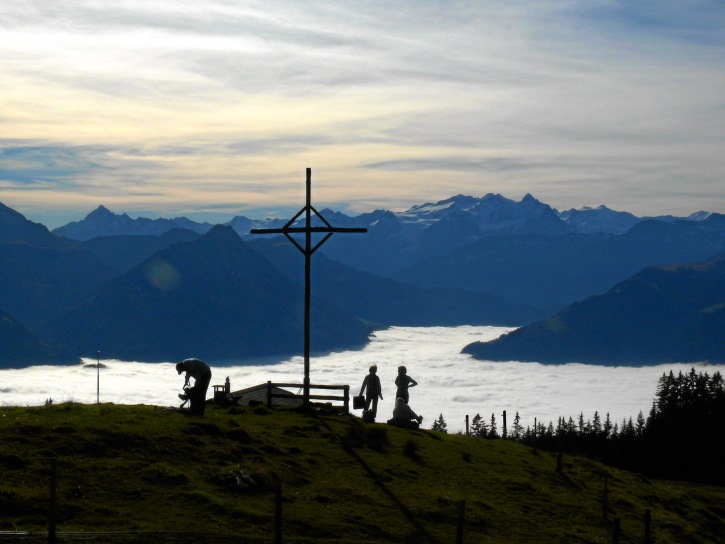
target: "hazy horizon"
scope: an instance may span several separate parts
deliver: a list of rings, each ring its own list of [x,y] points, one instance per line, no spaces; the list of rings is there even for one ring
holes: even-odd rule
[[[456,327],[395,327],[375,332],[369,344],[360,350],[350,350],[311,358],[311,383],[316,384],[349,384],[351,395],[357,394],[370,365],[377,364],[384,398],[378,405],[378,423],[391,418],[395,392],[394,380],[401,363],[419,384],[410,390],[410,406],[424,417],[423,427],[428,428],[441,413],[451,433],[465,430],[465,415],[472,419],[478,412],[487,422],[494,413],[500,433],[503,411],[507,410],[507,423],[510,430],[517,411],[524,426],[533,426],[534,418],[547,424],[561,416],[576,420],[581,412],[590,421],[597,410],[603,422],[608,412],[613,423],[621,425],[623,419],[635,419],[640,411],[647,416],[654,400],[659,378],[670,370],[688,372],[692,368],[711,375],[725,370],[725,366],[676,363],[642,367],[609,367],[582,364],[544,365],[536,363],[477,361],[459,351],[471,341],[494,339],[511,328],[484,326]],[[55,403],[67,401],[95,404],[98,373],[95,360],[86,360],[84,364],[63,367],[43,366],[14,370],[0,370],[0,405],[38,406],[51,397]],[[100,369],[100,401],[122,404],[144,404],[158,406],[178,406],[183,377],[177,375],[173,363],[122,362],[101,359],[106,368]],[[272,363],[237,366],[218,366],[208,360],[213,372],[212,384],[222,384],[229,375],[233,391],[271,381],[279,383],[302,383],[302,357],[293,357]],[[208,397],[212,397],[213,389],[210,385]]]

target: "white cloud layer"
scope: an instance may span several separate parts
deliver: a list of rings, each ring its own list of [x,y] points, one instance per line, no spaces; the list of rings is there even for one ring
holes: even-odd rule
[[[719,1],[675,2],[380,2],[132,1],[108,2],[72,0],[61,3],[5,0],[0,11],[0,129],[0,182],[4,202],[36,220],[78,219],[99,204],[129,212],[154,209],[166,217],[200,210],[229,216],[249,209],[299,205],[304,167],[314,168],[319,206],[349,205],[359,213],[377,206],[395,210],[461,192],[477,196],[494,191],[514,199],[530,193],[560,209],[602,204],[643,215],[725,210],[721,150],[725,144],[725,13]]]
[[[659,378],[670,371],[687,372],[692,368],[711,374],[725,371],[725,366],[673,364],[644,367],[604,367],[580,364],[552,365],[516,362],[496,363],[475,360],[459,353],[470,342],[495,338],[510,328],[464,326],[453,328],[419,328],[397,327],[378,332],[364,349],[311,358],[311,383],[316,384],[349,384],[352,395],[357,394],[370,365],[377,364],[384,398],[378,405],[378,422],[392,417],[397,367],[402,364],[419,384],[410,390],[410,406],[424,417],[424,426],[428,428],[441,413],[453,433],[465,429],[465,416],[472,418],[478,413],[487,420],[494,414],[500,431],[503,411],[507,411],[509,430],[517,411],[524,426],[533,426],[534,418],[547,424],[560,416],[577,418],[580,413],[589,421],[597,410],[603,420],[608,412],[614,423],[621,424],[623,418],[636,418],[640,410],[646,417],[651,407]],[[0,370],[0,405],[41,405],[50,397],[55,402],[72,401],[86,403],[96,402],[98,372],[93,361],[87,361],[91,366],[35,367],[19,370]],[[154,364],[101,360],[106,367],[100,370],[100,401],[105,402],[178,407],[183,376],[177,376],[173,363]],[[222,384],[229,375],[233,391],[271,381],[278,383],[302,383],[303,358],[294,358],[264,365],[217,367],[209,360],[213,373],[212,384]]]

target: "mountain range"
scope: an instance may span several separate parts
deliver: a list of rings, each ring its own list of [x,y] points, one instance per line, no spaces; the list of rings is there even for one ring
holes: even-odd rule
[[[285,237],[250,235],[251,228],[280,227],[287,222],[280,219],[252,220],[239,216],[218,227],[181,218],[155,220],[118,215],[101,206],[84,219],[50,231],[0,203],[0,273],[5,287],[0,292],[0,311],[18,339],[18,326],[38,345],[29,363],[12,356],[9,349],[0,350],[0,366],[68,361],[68,354],[91,357],[100,349],[105,357],[154,361],[196,356],[228,362],[300,352],[303,256]],[[701,211],[687,218],[642,218],[602,207],[560,212],[528,195],[518,202],[490,194],[480,198],[461,196],[416,206],[402,213],[379,210],[354,217],[326,209],[321,214],[334,226],[368,228],[364,236],[333,236],[313,257],[313,349],[320,352],[362,345],[372,329],[393,325],[421,325],[497,324],[514,326],[539,323],[571,305],[603,294],[646,267],[706,261],[725,252],[725,216]],[[646,354],[631,359],[631,363],[647,363]],[[652,326],[642,313],[639,328]]]
[[[231,227],[218,225],[203,234],[183,229],[172,229],[161,235],[100,236],[83,242],[58,237],[3,205],[0,209],[0,270],[5,286],[0,292],[0,305],[13,329],[4,327],[0,367],[70,361],[68,354],[93,357],[99,349],[108,358],[166,361],[192,356],[205,357],[217,363],[299,353],[302,347],[303,299],[300,254],[285,238],[258,239],[244,242]],[[427,325],[473,323],[519,324],[531,314],[531,308],[510,304],[497,295],[465,292],[453,289],[422,288],[363,273],[316,254],[314,262],[311,346],[316,351],[353,348],[364,344],[373,329],[395,324]],[[21,328],[24,339],[35,340],[35,349],[25,349],[29,356],[19,359],[9,347]]]
[[[159,361],[180,360],[191,355],[217,363],[245,358],[299,353],[303,340],[302,291],[298,285],[289,280],[258,252],[252,249],[229,227],[216,226],[197,240],[172,244],[119,276],[46,323],[41,330],[42,336],[74,353],[92,354],[100,345],[105,356],[127,360]],[[333,349],[364,345],[371,328],[350,315],[335,311],[324,301],[315,301],[312,317],[312,345]]]
[[[646,218],[601,207],[560,212],[528,194],[518,202],[496,194],[488,194],[481,198],[459,195],[437,202],[413,206],[405,212],[378,210],[353,217],[328,209],[321,212],[328,222],[339,227],[365,227],[368,232],[351,243],[344,237],[333,237],[319,250],[331,259],[363,272],[422,287],[448,288],[498,294],[515,304],[533,306],[545,312],[553,311],[589,295],[602,293],[646,266],[703,260],[725,250],[725,222],[722,215],[700,211],[684,219],[667,216]],[[118,215],[101,206],[84,219],[53,230],[55,234],[77,240],[89,240],[98,236],[146,234],[155,235],[191,223],[185,218],[151,220]],[[259,238],[249,233],[254,228],[279,228],[287,222],[280,219],[253,220],[238,215],[227,223],[246,241]],[[207,223],[194,223],[192,230],[201,234],[211,228]],[[314,214],[312,222],[322,223]]]
[[[462,244],[485,235],[528,234],[597,233],[622,234],[639,222],[651,219],[667,222],[679,220],[700,221],[710,216],[709,212],[699,211],[685,218],[679,218],[668,215],[652,217],[638,217],[630,213],[612,210],[602,205],[596,208],[586,207],[560,212],[528,194],[519,201],[512,200],[497,194],[490,193],[480,198],[458,195],[441,201],[414,206],[403,212],[379,210],[353,217],[326,208],[320,213],[339,226],[364,226],[405,231],[412,237],[438,223],[464,223],[473,238],[463,239]],[[125,214],[116,214],[101,205],[81,220],[69,223],[53,230],[54,234],[67,238],[82,241],[101,236],[128,235],[159,235],[173,229],[186,229],[202,234],[209,231],[214,225],[206,222],[198,223],[185,217],[152,219],[140,217],[134,219]],[[253,228],[281,228],[288,220],[276,218],[252,219],[239,215],[222,224],[232,227],[244,240]]]

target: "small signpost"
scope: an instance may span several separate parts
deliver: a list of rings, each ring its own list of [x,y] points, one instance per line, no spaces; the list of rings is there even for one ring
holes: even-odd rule
[[[367,228],[340,228],[332,227],[318,211],[311,205],[311,168],[306,168],[306,205],[280,229],[251,229],[250,234],[283,234],[305,255],[304,344],[304,359],[303,406],[308,407],[310,395],[310,303],[311,297],[310,266],[312,254],[321,246],[335,233],[362,233],[367,232]],[[293,227],[294,222],[303,214],[305,215],[304,227]],[[304,248],[291,234],[305,234]],[[324,224],[321,226],[311,226],[312,213]],[[325,234],[323,238],[313,246],[312,233],[319,234]]]
[[[100,402],[100,351],[97,351],[97,404],[101,403]]]

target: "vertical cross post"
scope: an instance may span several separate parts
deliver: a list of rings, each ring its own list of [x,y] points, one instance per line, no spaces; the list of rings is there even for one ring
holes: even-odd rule
[[[251,229],[250,234],[283,234],[305,255],[304,316],[304,370],[303,393],[303,405],[309,408],[310,390],[310,321],[311,289],[311,256],[317,249],[335,233],[362,233],[367,232],[367,228],[333,228],[311,204],[311,168],[306,168],[306,205],[280,229]],[[304,247],[293,238],[292,234],[301,234],[305,235]],[[311,223],[313,213],[325,225],[313,227]],[[304,213],[304,227],[293,227],[294,222]],[[323,238],[313,246],[312,239],[312,233],[324,234]]]

